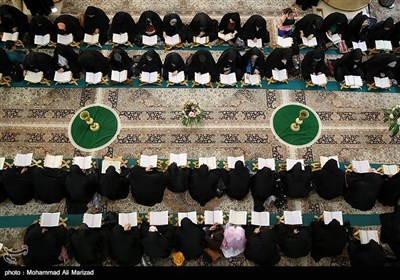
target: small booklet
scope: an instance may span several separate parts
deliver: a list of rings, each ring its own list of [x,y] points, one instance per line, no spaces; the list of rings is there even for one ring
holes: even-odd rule
[[[206,36],[201,37],[197,36],[194,38],[194,42],[199,44],[203,45],[209,42],[209,38],[210,37]]]
[[[54,155],[47,154],[44,161],[44,167],[53,168],[61,168],[63,159],[63,156],[61,155],[54,156]]]
[[[67,58],[66,58],[63,56],[59,54],[58,53],[57,60],[57,64],[62,67],[68,66],[68,62]]]
[[[232,85],[237,83],[236,74],[236,73],[232,72],[234,73],[226,74],[228,75],[222,74],[220,74],[220,82],[223,84],[228,85]]]
[[[157,167],[157,155],[150,155],[152,156],[145,155],[141,155],[140,158],[140,166],[143,167],[147,168],[148,166]]]
[[[342,211],[334,211],[332,212],[326,211],[323,212],[323,217],[325,225],[327,225],[334,219],[335,219],[341,224],[339,225],[343,225],[343,216]]]
[[[361,78],[360,76],[356,76],[348,75],[349,76],[344,76],[346,85],[351,87],[352,88],[358,88],[362,87],[363,83]]]
[[[291,37],[287,37],[285,38],[278,36],[277,40],[277,44],[280,46],[284,48],[288,48],[292,46],[293,42],[293,38]]]
[[[272,70],[273,78],[274,80],[278,81],[283,82],[287,80],[288,80],[287,71],[286,69],[281,69],[283,70]]]
[[[36,72],[30,71],[28,70],[24,78],[25,81],[33,83],[40,83],[42,81],[43,77],[43,73],[42,71]]]
[[[177,84],[178,84],[184,81],[185,79],[185,75],[184,71],[179,71],[181,72],[178,72],[174,77],[173,72],[169,72],[168,74],[168,78],[169,82],[171,82]]]
[[[116,170],[116,172],[121,173],[121,163],[120,161],[112,160],[108,160],[104,159],[102,162],[102,166],[101,171],[102,174],[105,174],[109,166],[114,166]]]
[[[113,43],[120,44],[125,44],[128,40],[128,33],[126,32],[121,34],[113,33],[113,35],[112,39]]]
[[[195,72],[195,82],[199,83],[200,84],[207,84],[211,81],[211,77],[209,73],[208,72],[203,74],[199,73],[200,72]]]
[[[90,72],[86,72],[85,82],[92,84],[97,84],[101,82],[102,78],[103,77],[102,72],[95,72],[97,73]]]
[[[217,168],[216,159],[216,157],[210,157],[206,158],[204,157],[200,157],[199,160],[199,167],[204,164],[208,166],[209,170],[212,170]]]
[[[246,84],[255,85],[260,85],[261,83],[261,79],[260,75],[256,74],[248,75],[250,74],[245,74],[244,76],[244,80]]]
[[[261,38],[259,38],[254,42],[253,40],[249,39],[248,38],[247,43],[248,47],[252,48],[253,47],[261,48],[263,47],[263,43]]]
[[[228,168],[235,168],[235,163],[238,161],[242,161],[245,166],[246,164],[244,158],[244,156],[234,157],[228,156],[227,160],[228,166]]]
[[[34,38],[34,43],[35,45],[44,46],[49,44],[50,40],[50,34],[45,34],[47,35],[35,35]]]
[[[157,45],[157,35],[150,36],[144,35],[142,35],[142,44],[148,46],[152,46]]]
[[[119,213],[118,216],[118,223],[123,227],[126,225],[124,224],[129,224],[133,227],[137,226],[137,212],[132,212],[130,213]]]
[[[84,213],[83,219],[83,223],[84,223],[90,228],[99,228],[101,227],[102,219],[102,215],[101,213],[97,214],[92,214]]]
[[[287,159],[286,164],[286,169],[287,171],[291,170],[296,163],[300,162],[301,164],[302,170],[304,170],[304,159]]]
[[[298,211],[284,211],[284,223],[288,225],[300,225],[303,223],[302,218],[302,214],[300,210],[296,210]]]
[[[364,160],[360,161],[353,160],[352,163],[352,167],[355,172],[360,173],[369,173],[371,168],[368,160]]]
[[[376,87],[384,89],[390,88],[391,86],[390,82],[388,77],[381,78],[377,77],[374,77],[374,82]]]
[[[218,37],[222,40],[226,42],[229,41],[235,37],[235,33],[229,33],[225,34],[222,32],[218,32]]]
[[[377,40],[375,41],[376,49],[379,50],[392,50],[392,45],[391,41],[385,40]]]
[[[84,43],[91,45],[93,45],[99,43],[99,35],[100,35],[99,33],[92,35],[85,33],[84,36]]]
[[[3,32],[2,40],[3,42],[10,41],[14,41],[14,42],[18,40],[19,34],[19,32],[10,33],[6,32]]]
[[[313,47],[318,45],[317,42],[316,37],[312,37],[311,39],[305,38],[307,37],[302,37],[302,41],[303,45],[310,47]]]
[[[73,41],[73,35],[70,33],[71,34],[63,35],[58,34],[57,37],[57,43],[63,44],[64,45],[68,45],[72,43]]]
[[[154,83],[158,81],[158,72],[156,71],[152,72],[148,72],[142,71],[140,75],[140,80],[141,82],[150,83],[148,84]]]
[[[268,167],[269,168],[273,171],[275,171],[275,159],[273,158],[258,158],[258,170],[260,170],[264,167]]]
[[[169,162],[170,164],[174,162],[178,165],[176,166],[186,166],[187,164],[187,153],[178,154],[170,153],[170,154]]]
[[[71,81],[72,77],[72,72],[70,71],[61,72],[59,71],[55,71],[54,80],[56,82],[63,83],[67,83]]]
[[[229,219],[229,223],[239,225],[246,225],[247,223],[247,211],[240,211],[230,210]]]
[[[352,42],[353,49],[357,49],[358,48],[362,50],[364,52],[368,51],[367,50],[367,46],[365,41],[360,41],[358,42]]]
[[[361,244],[367,244],[372,240],[376,241],[379,245],[380,244],[378,232],[377,230],[359,230],[359,232],[360,240]]]
[[[32,161],[33,155],[33,153],[24,154],[20,154],[18,152],[15,158],[14,163],[15,166],[24,167],[30,166]]]
[[[0,157],[0,170],[3,170],[4,169],[5,157]]]
[[[191,211],[193,212],[178,212],[178,226],[181,226],[181,220],[186,217],[187,218],[188,218],[195,224],[199,223],[198,222],[197,219],[197,215],[196,211]]]
[[[340,42],[341,41],[341,37],[337,33],[330,35],[326,32],[326,35],[329,40],[334,44],[336,44]]]
[[[390,176],[397,174],[399,171],[398,166],[396,165],[383,165],[383,173]],[[1,165],[1,160],[0,163]]]
[[[168,223],[168,211],[164,211],[156,212],[151,211],[149,214],[150,225],[167,225]]]
[[[332,159],[336,160],[338,168],[340,168],[340,166],[338,156],[320,156],[320,160],[321,168],[323,167],[328,160]]]
[[[127,76],[128,73],[127,70],[120,71],[112,70],[111,73],[111,80],[116,82],[121,83],[127,80],[128,77]]]
[[[40,226],[43,227],[56,227],[59,225],[60,213],[61,212],[57,212],[55,213],[42,213],[40,219]]]
[[[174,46],[180,43],[181,41],[180,36],[179,38],[179,34],[176,34],[172,36],[165,36],[164,40],[166,45],[170,46]]]
[[[251,223],[252,225],[263,226],[270,226],[270,213],[268,212],[258,212],[252,211],[251,218]]]
[[[223,223],[223,211],[221,210],[209,211],[205,210],[204,212],[204,216],[205,222],[204,220],[205,225],[211,225],[217,223],[222,225]]]
[[[82,157],[78,156],[73,158],[73,164],[75,164],[79,166],[82,170],[86,169],[90,169],[92,166],[92,156],[90,156]]]
[[[311,80],[314,85],[323,86],[325,86],[327,83],[327,78],[325,74],[316,75],[312,74],[309,76],[311,76]]]

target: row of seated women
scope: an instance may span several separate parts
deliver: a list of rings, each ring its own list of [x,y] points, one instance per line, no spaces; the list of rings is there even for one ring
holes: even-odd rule
[[[215,262],[222,257],[229,258],[243,253],[246,258],[258,265],[265,266],[272,266],[278,263],[282,255],[291,258],[297,258],[309,255],[317,262],[326,257],[335,257],[341,255],[347,245],[347,249],[351,266],[384,266],[387,260],[386,254],[381,245],[372,239],[366,244],[361,244],[354,235],[355,231],[347,221],[343,226],[335,219],[326,225],[323,221],[314,221],[308,226],[298,225],[294,226],[279,223],[272,227],[243,226],[231,224],[224,225],[216,224],[203,227],[193,223],[189,218],[182,218],[180,227],[175,227],[170,224],[163,226],[151,226],[145,221],[133,228],[129,223],[122,226],[118,224],[118,214],[111,212],[106,214],[105,222],[101,228],[88,228],[86,224],[82,224],[79,228],[68,228],[61,226],[48,228],[42,227],[36,222],[27,228],[24,238],[24,244],[28,246],[28,253],[22,257],[26,266],[49,266],[59,264],[68,259],[74,258],[81,266],[91,265],[100,266],[108,257],[121,266],[129,266],[138,265],[143,258],[143,265],[147,266],[158,260],[170,257],[172,252],[182,254],[184,258],[177,259],[181,265],[184,260],[196,259],[202,256],[206,262]],[[397,205],[394,212],[379,215],[382,223],[380,241],[388,244],[398,259],[400,255],[400,207]]]
[[[365,211],[373,208],[377,199],[384,205],[392,206],[397,205],[400,197],[400,172],[390,177],[373,172],[366,173],[346,172],[338,168],[336,160],[331,159],[319,170],[312,172],[309,166],[303,167],[298,162],[291,170],[277,172],[265,167],[253,174],[249,170],[241,161],[235,162],[235,168],[229,170],[223,169],[217,169],[209,170],[208,165],[202,165],[198,168],[192,169],[185,167],[179,167],[174,163],[168,166],[165,172],[150,167],[146,168],[136,165],[129,169],[122,169],[121,173],[117,172],[113,166],[109,166],[105,174],[98,174],[97,170],[93,169],[87,174],[76,165],[72,165],[69,171],[59,169],[32,167],[27,168],[15,167],[2,171],[0,185],[1,202],[8,198],[16,205],[22,205],[35,198],[49,204],[59,202],[66,196],[68,214],[86,213],[88,204],[97,192],[111,200],[116,200],[126,198],[130,191],[137,204],[151,206],[162,202],[166,187],[173,192],[183,192],[188,191],[192,198],[202,206],[214,198],[227,194],[230,198],[238,200],[244,199],[250,190],[254,200],[254,210],[260,212],[265,210],[265,202],[273,196],[281,202],[287,197],[292,198],[306,198],[314,188],[320,197],[330,200],[342,196],[352,207]]]

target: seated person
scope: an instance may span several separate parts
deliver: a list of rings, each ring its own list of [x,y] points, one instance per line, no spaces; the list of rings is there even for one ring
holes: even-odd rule
[[[181,192],[185,192],[189,187],[189,183],[190,179],[191,169],[185,166],[186,167],[177,166],[176,162],[174,162],[170,164],[165,172],[165,176],[167,181],[167,188],[171,191],[177,193]]]
[[[245,231],[241,225],[237,225],[229,223],[225,226],[224,234],[224,238],[222,242],[222,244],[220,248],[222,251],[225,258],[229,258],[237,256],[242,253],[243,253],[245,249],[246,239]]]
[[[375,77],[383,78],[388,76],[389,80],[394,79],[395,75],[395,67],[397,63],[397,58],[395,54],[382,53],[378,53],[369,58],[368,60],[362,63],[362,67],[364,74],[364,80],[368,82],[373,82]]]
[[[391,33],[390,37],[393,49],[395,49],[399,47],[400,39],[400,21],[397,21],[394,25],[391,31]]]
[[[4,185],[2,179],[2,174],[3,170],[0,170],[0,203],[6,200],[8,197],[6,190],[4,189]]]
[[[294,69],[293,60],[293,52],[291,48],[276,48],[269,54],[265,61],[265,65],[266,67],[265,72],[265,76],[270,79],[273,75],[271,70],[281,70],[285,69],[287,70],[287,74],[292,73],[293,73]]]
[[[296,258],[303,257],[308,255],[311,249],[312,243],[311,234],[311,230],[310,226],[292,225],[288,225],[280,223],[274,226],[274,228],[278,240],[278,244],[281,252],[286,256],[290,258]]]
[[[137,40],[136,38],[135,43],[139,46],[143,46],[142,39],[142,35],[151,36],[157,35],[159,39],[160,38],[162,37],[163,27],[162,21],[160,17],[156,12],[148,10],[149,11],[144,11],[140,16],[136,26]]]
[[[231,40],[230,38],[227,42],[232,45],[233,45],[238,37],[241,31],[241,22],[239,13],[235,12],[231,13],[226,13],[222,18],[219,24],[218,28],[219,32],[217,33],[224,35],[230,34]]]
[[[282,14],[280,18],[279,19],[279,24],[277,25],[278,29],[278,36],[285,38],[288,37],[293,37],[293,26],[295,22],[295,17],[296,15],[294,11],[290,8],[285,8],[287,9],[284,9]]]
[[[46,15],[48,16],[52,11],[56,12],[57,10],[56,8],[54,11],[55,5],[53,0],[23,0],[23,1],[26,6],[30,11],[31,15],[35,16],[36,15]]]
[[[114,16],[111,23],[108,36],[111,42],[113,38],[113,34],[120,34],[127,33],[128,35],[128,41],[133,44],[136,36],[136,29],[135,22],[131,15],[127,12],[119,11]]]
[[[245,53],[242,57],[242,68],[245,76],[246,74],[253,75],[255,74],[260,75],[260,78],[263,78],[265,73],[265,60],[264,53],[257,48],[253,47]]]
[[[317,6],[317,5],[319,1],[320,0],[296,0],[295,3],[296,5],[300,6],[300,8],[304,11],[309,10],[307,9],[312,8],[312,6]]]
[[[307,14],[297,21],[295,24],[293,35],[294,40],[294,44],[302,44],[302,38],[304,37],[309,39],[309,40],[313,38],[315,36],[318,43],[322,38],[322,34],[321,30],[323,23],[323,19],[321,16],[314,14]]]
[[[242,80],[243,73],[241,67],[242,69],[242,62],[241,60],[242,58],[238,50],[234,48],[229,48],[222,53],[218,60],[216,67],[219,74],[229,75],[231,73],[235,73],[236,79],[238,81]]]
[[[384,181],[380,190],[377,198],[380,203],[385,206],[395,206],[399,203],[400,195],[400,172],[399,172],[392,176],[384,175],[383,174]]]
[[[276,178],[277,174],[276,174],[275,170],[271,170],[270,168],[265,166],[260,170],[256,171],[258,172],[252,176],[249,183],[251,192],[254,202],[254,211],[258,212],[262,212],[265,210],[264,203],[270,196],[274,195],[276,186]]]
[[[298,162],[288,171],[280,171],[280,175],[282,182],[284,192],[288,197],[295,198],[303,198],[307,197],[313,188],[312,187],[311,182],[312,178],[312,174],[310,166],[305,166],[305,170],[303,170],[300,162]]]
[[[100,51],[94,50],[84,50],[79,56],[79,64],[81,68],[84,73],[89,72],[95,73],[100,72],[102,72],[103,77],[107,76],[110,72],[110,66],[108,60]]]
[[[53,80],[54,78],[55,70],[55,66],[53,62],[53,57],[45,53],[32,51],[26,56],[24,64],[24,70],[28,70],[34,72],[38,72],[42,71],[43,73],[43,77],[48,80]]]
[[[18,32],[18,39],[25,41],[25,37],[29,32],[29,24],[28,17],[21,11],[15,7],[8,5],[0,5],[0,29],[2,32],[13,33]]]
[[[72,34],[74,43],[75,42],[79,42],[83,40],[84,36],[84,30],[82,26],[80,24],[79,19],[73,16],[69,15],[61,15],[55,19],[54,23],[57,34],[64,35]]]
[[[108,58],[110,68],[110,72],[109,76],[111,77],[111,71],[116,71],[120,72],[126,70],[127,72],[127,77],[128,79],[132,77],[133,75],[132,67],[133,65],[133,61],[129,56],[127,52],[119,47],[114,47]]]
[[[141,230],[142,239],[141,242],[144,250],[144,254],[151,259],[166,258],[170,256],[171,252],[174,247],[175,239],[175,227],[170,224],[162,226],[150,226],[148,222],[146,221],[142,223],[140,230]]]
[[[334,63],[334,74],[336,81],[341,82],[345,79],[344,76],[351,75],[356,76],[360,76],[363,80],[364,74],[364,73],[362,69],[362,59],[363,55],[361,49],[357,48],[344,55]]]
[[[330,158],[321,169],[313,172],[312,177],[313,182],[316,188],[315,190],[319,196],[325,199],[330,200],[342,195],[344,191],[345,185],[344,171],[339,168],[336,160]]]
[[[183,70],[186,78],[186,65],[183,59],[179,53],[177,52],[169,52],[165,58],[165,59],[164,63],[162,67],[162,78],[166,81],[170,80],[169,79],[169,73],[172,73],[172,75],[176,75]]]
[[[242,28],[242,31],[240,36],[245,42],[246,46],[248,46],[248,40],[251,40],[255,42],[259,39],[263,40],[262,41],[263,46],[268,43],[270,42],[270,37],[269,32],[267,29],[266,20],[260,15],[252,15],[244,24]]]
[[[59,44],[58,43],[54,51],[53,57],[56,71],[63,72],[67,71],[71,71],[73,76],[73,78],[78,79],[80,78],[80,71],[81,71],[79,63],[79,59],[78,55],[71,46],[67,45]]]
[[[99,44],[104,45],[108,40],[109,23],[110,21],[108,17],[104,12],[102,9],[92,6],[88,6],[86,9],[84,16],[84,33],[87,34],[92,35],[99,34]]]
[[[367,47],[372,49],[376,47],[375,41],[378,40],[389,40],[390,42],[391,38],[392,30],[394,26],[394,21],[392,17],[389,17],[369,27],[368,29],[366,41]]]
[[[188,260],[197,258],[201,256],[206,245],[205,240],[205,234],[199,225],[193,223],[189,218],[186,217],[181,220],[181,225],[176,231],[175,237],[176,241],[175,250],[183,253],[184,257]]]
[[[36,15],[31,19],[30,24],[30,39],[33,45],[34,43],[35,35],[38,35],[43,36],[49,34],[50,36],[50,41],[55,42],[53,43],[57,42],[57,34],[55,28],[53,24],[47,17],[40,15]]]
[[[223,225],[216,223],[213,225],[204,227],[203,229],[205,232],[205,239],[206,243],[203,257],[205,257],[205,260],[212,263],[216,261],[221,257],[222,257],[222,253],[220,249],[221,246],[224,238],[224,229]]]
[[[7,195],[12,203],[16,205],[23,205],[30,201],[34,196],[33,171],[34,168],[30,167],[18,167],[14,166],[16,167],[9,168],[5,170],[1,173],[2,177],[2,182]]]
[[[348,20],[346,15],[344,13],[338,12],[333,12],[324,18],[323,23],[321,28],[322,36],[323,39],[326,43],[331,42],[327,36],[326,33],[327,35],[332,36],[333,34],[337,34],[343,39],[345,33],[347,29],[348,24]]]
[[[190,178],[189,191],[190,195],[195,201],[199,202],[201,206],[204,206],[205,204],[216,196],[216,192],[219,176],[218,170],[209,170],[208,165],[202,164],[198,169],[194,169]]]
[[[196,72],[202,74],[208,73],[210,74],[211,82],[215,82],[216,81],[218,76],[217,73],[216,64],[214,59],[210,51],[206,50],[198,50],[189,58],[190,62],[188,62],[188,79],[190,80],[194,80]]]
[[[224,183],[227,187],[226,192],[231,198],[238,200],[242,200],[248,194],[249,190],[250,173],[248,169],[243,162],[239,160],[235,164],[235,168],[229,170],[229,171],[225,169],[221,169],[221,178],[223,179]]]
[[[0,61],[2,61],[2,63],[0,65],[0,73],[1,73],[3,77],[10,76],[12,76],[14,72],[14,64],[10,59],[7,52],[3,49],[0,49]],[[21,61],[23,62],[25,59],[25,54],[21,53],[21,54],[16,55],[16,62]],[[7,41],[6,44],[7,46],[7,42],[12,42],[12,45],[14,45],[14,42],[12,41]],[[11,56],[14,56],[14,54],[11,54]]]
[[[368,16],[364,14],[360,11],[349,23],[345,32],[344,36],[343,36],[346,42],[346,45],[350,47],[352,46],[352,42],[359,42],[366,41],[367,32],[368,28]]]
[[[18,50],[14,41],[8,40],[5,44],[5,52],[8,58],[7,61],[8,61],[13,65],[15,65],[24,64],[26,57],[27,52],[25,49],[21,50]],[[8,71],[4,72],[7,73],[7,72]]]
[[[164,16],[163,21],[163,35],[164,39],[167,36],[171,37],[178,34],[180,39],[180,42],[184,43],[186,40],[186,30],[187,26],[183,23],[179,15],[175,13],[169,13]]]
[[[216,20],[212,20],[208,15],[202,12],[200,12],[195,15],[189,24],[187,28],[187,42],[191,43],[194,42],[194,37],[208,37],[210,43],[218,38],[218,23]]]
[[[35,198],[40,200],[47,204],[57,203],[61,201],[66,195],[66,185],[65,180],[68,175],[68,171],[62,169],[45,167],[43,168],[35,168],[33,172],[33,182],[35,190]]]
[[[322,49],[318,48],[316,49],[308,52],[304,57],[301,63],[301,67],[302,75],[304,80],[311,80],[311,74],[315,75],[324,74],[328,77],[329,71],[326,65],[325,64],[325,55]]]
[[[380,220],[381,226],[380,239],[382,243],[387,243],[392,250],[399,259],[400,257],[400,205],[395,205],[393,213],[386,213],[380,214]]]
[[[158,72],[161,76],[162,62],[160,58],[160,57],[156,51],[152,50],[149,50],[143,54],[140,59],[138,65],[138,69],[139,73],[146,72]]]
[[[99,193],[103,196],[107,197],[108,199],[113,200],[123,199],[127,197],[129,192],[129,182],[126,177],[130,171],[126,168],[121,168],[121,173],[118,173],[114,166],[109,166],[107,169],[105,174],[101,174],[100,176],[99,189]]]

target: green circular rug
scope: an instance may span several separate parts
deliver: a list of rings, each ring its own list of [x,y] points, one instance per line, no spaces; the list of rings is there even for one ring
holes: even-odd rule
[[[289,146],[299,148],[310,146],[317,141],[321,133],[321,122],[316,112],[308,106],[298,103],[287,103],[276,108],[272,114],[271,119],[271,126],[274,136],[282,143]],[[305,108],[309,113],[309,117],[303,120],[303,123],[300,127],[300,131],[296,132],[291,130],[290,126],[299,116],[299,111]]]
[[[73,146],[80,150],[87,152],[97,151],[107,146],[116,139],[120,131],[120,120],[118,114],[111,108],[107,106],[94,104],[82,108],[76,112],[70,122],[68,130],[69,138]],[[100,129],[97,131],[92,131],[87,123],[80,118],[80,113],[85,110],[89,112],[91,118],[96,122],[100,124]]]

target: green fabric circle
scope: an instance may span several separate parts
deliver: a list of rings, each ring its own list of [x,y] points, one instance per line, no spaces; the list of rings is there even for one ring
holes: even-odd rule
[[[114,137],[118,130],[118,121],[116,117],[113,112],[106,108],[101,106],[94,106],[92,107],[84,108],[79,111],[72,123],[71,128],[71,136],[76,144],[81,147],[85,149],[94,149],[108,144],[109,141]],[[90,116],[95,122],[99,123],[100,127],[98,131],[92,131],[89,126],[84,120],[80,119],[80,113],[85,110],[89,112]]]
[[[275,114],[273,120],[273,127],[277,136],[281,138],[285,142],[292,145],[299,146],[307,144],[314,140],[317,135],[319,131],[319,123],[317,118],[312,111],[309,110],[305,107],[298,105],[289,104],[279,109]],[[300,127],[300,131],[295,132],[290,129],[290,125],[299,117],[299,113],[303,108],[309,112],[309,117],[303,120],[303,125],[302,123]]]

